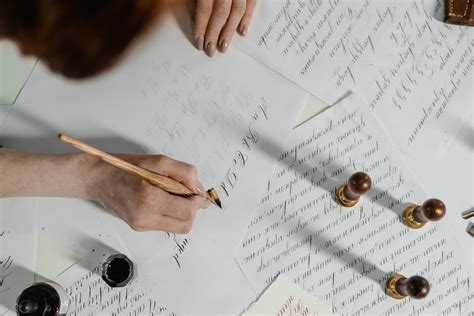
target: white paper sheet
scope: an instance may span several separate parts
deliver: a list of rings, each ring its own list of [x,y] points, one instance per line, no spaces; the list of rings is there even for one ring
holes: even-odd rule
[[[463,124],[463,119],[467,112],[472,110],[473,100],[473,81],[474,49],[473,28],[445,24],[434,18],[443,15],[443,0],[417,1],[342,0],[324,1],[317,0],[259,1],[248,37],[238,43],[241,48],[297,83],[331,105],[349,90],[357,90],[366,100],[390,135],[404,152],[418,162],[414,167],[429,163],[435,155],[444,153],[447,144]]]
[[[0,106],[0,130],[8,115],[9,111],[10,111],[12,106],[8,105],[4,105]],[[1,139],[0,141],[0,146],[1,144]]]
[[[224,206],[223,211],[213,207],[199,212],[192,233],[186,236],[134,232],[125,224],[86,202],[45,199],[41,202],[41,227],[66,239],[75,230],[107,242],[119,238],[138,263],[147,263],[141,276],[172,310],[199,313],[239,313],[252,298],[253,294],[233,258],[233,250],[238,242],[248,219],[253,214],[266,184],[261,181],[271,174],[279,146],[286,139],[305,103],[307,93],[244,54],[231,50],[225,55],[219,55],[211,59],[193,47],[174,21],[167,20],[158,31],[151,33],[124,61],[109,73],[94,80],[79,82],[70,82],[54,76],[43,67],[37,67],[19,99],[4,131],[4,137],[11,146],[49,150],[72,150],[57,141],[56,135],[59,131],[70,134],[104,150],[164,154],[196,165],[201,182],[206,186],[215,186]],[[229,301],[236,290],[243,294]],[[201,291],[204,283],[208,291]]]
[[[332,315],[329,305],[325,301],[311,295],[300,287],[287,278],[284,274],[280,274],[270,286],[259,298],[242,316],[259,315],[297,316],[305,316]]]
[[[7,198],[9,199],[0,199],[0,315],[16,315],[14,311],[16,299],[20,292],[34,282],[34,278],[36,251],[37,198],[19,199]]]
[[[138,316],[161,315],[167,315],[171,316],[175,314],[166,307],[162,303],[157,297],[152,297],[150,290],[144,289],[135,277],[127,286],[119,288],[111,288],[101,279],[101,264],[111,253],[104,249],[95,249],[95,253],[90,255],[71,267],[54,280],[63,287],[69,295],[70,303],[67,315],[71,316],[82,315],[134,315]]]
[[[271,282],[278,273],[284,273],[311,293],[330,302],[334,314],[431,314],[448,315],[454,313],[464,314],[473,308],[472,270],[468,261],[463,261],[463,253],[451,237],[446,221],[429,223],[421,230],[409,229],[401,223],[399,215],[409,203],[420,203],[428,198],[413,182],[391,145],[363,102],[354,95],[326,111],[294,131],[287,149],[281,153],[279,167],[270,181],[271,185],[257,213],[248,225],[249,229],[238,250],[237,260],[257,291],[261,290]],[[431,291],[426,299],[397,301],[384,294],[384,283],[391,273],[399,273],[410,276],[418,274],[428,279],[431,285]],[[360,203],[351,209],[338,206],[333,197],[335,188],[342,183],[355,171],[364,171],[371,176],[373,187],[367,196],[363,196]]]

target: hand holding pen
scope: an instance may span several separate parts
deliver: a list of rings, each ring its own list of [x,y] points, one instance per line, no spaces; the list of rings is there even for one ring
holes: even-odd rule
[[[220,207],[220,201],[214,189],[204,191],[199,184],[195,167],[162,155],[153,156],[147,155],[126,155],[114,156],[94,148],[73,138],[63,135],[58,135],[61,140],[89,154],[84,159],[88,161],[89,169],[84,171],[96,176],[90,179],[93,183],[90,187],[99,189],[91,193],[92,199],[101,204],[104,208],[113,212],[125,221],[135,230],[141,231],[152,230],[159,230],[176,233],[187,233],[191,230],[196,214],[196,209],[208,207],[210,201]],[[102,169],[95,173],[94,169]]]

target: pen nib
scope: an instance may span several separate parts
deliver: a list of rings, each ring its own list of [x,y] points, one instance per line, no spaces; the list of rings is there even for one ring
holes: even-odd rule
[[[215,189],[213,188],[212,188],[207,191],[207,192],[210,199],[213,203],[221,209],[222,209],[222,205],[217,193]]]

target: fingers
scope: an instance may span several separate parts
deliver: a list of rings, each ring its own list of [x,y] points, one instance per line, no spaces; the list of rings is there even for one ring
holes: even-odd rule
[[[138,231],[158,230],[179,233],[185,233],[189,232],[196,216],[197,209],[208,206],[208,202],[200,196],[195,196],[188,198],[184,198],[171,195],[159,189],[144,183],[144,188],[141,193],[139,205],[128,218],[127,221],[131,228]]]
[[[213,10],[214,0],[197,0],[196,6],[196,10],[194,26],[194,38],[196,47],[199,51],[204,49],[204,42],[207,26]]]
[[[210,202],[200,194],[203,190],[199,189],[200,185],[197,179],[197,174],[195,166],[164,156],[142,156],[124,155],[123,158],[143,168],[176,179],[195,191],[198,195],[187,198],[172,195],[146,182],[115,168],[116,177],[110,179],[113,185],[105,185],[112,189],[112,194],[106,194],[100,202],[105,208],[111,210],[124,220],[135,230],[141,231],[150,230],[159,230],[180,233],[187,233],[191,228],[196,216],[196,211],[201,208],[206,208]]]
[[[189,198],[184,198],[176,196],[163,192],[163,194],[156,194],[153,199],[151,208],[155,207],[156,209],[150,211],[158,212],[165,215],[179,219],[184,220],[194,220],[196,215],[196,211],[201,208],[205,208],[208,204],[207,200],[200,196],[193,196]],[[159,209],[155,206],[160,206]]]
[[[196,9],[196,0],[187,0],[186,3],[188,10],[189,11],[192,24],[194,26],[195,21]]]
[[[172,217],[166,216],[161,216],[157,221],[155,230],[165,231],[167,232],[181,234],[187,234],[191,231],[192,227],[193,221],[185,221],[177,219]]]
[[[191,220],[182,220],[172,217],[164,215],[156,215],[151,217],[150,217],[145,221],[142,220],[129,223],[132,229],[136,231],[163,231],[172,233],[185,234],[189,233],[192,229],[193,221]]]
[[[207,26],[205,37],[205,51],[208,56],[211,57],[214,55],[217,47],[219,36],[221,32],[229,17],[231,11],[232,5],[232,0],[215,0],[213,10]]]
[[[227,49],[230,43],[232,36],[236,30],[246,10],[246,0],[233,0],[232,6],[230,14],[225,25],[220,34],[219,38],[218,47],[223,54]]]
[[[227,50],[230,44],[233,34],[237,30],[243,37],[247,34],[249,25],[256,5],[256,0],[187,0],[189,9],[194,20],[194,38],[196,47],[200,50],[204,50],[206,54],[210,57],[214,55],[217,49],[223,53]]]
[[[158,156],[153,156],[153,159],[148,159],[139,163],[140,166],[151,171],[156,172],[160,174],[174,179],[184,184],[196,194],[202,193],[199,187],[196,168],[192,165],[168,157],[166,156],[160,155]]]
[[[240,22],[238,29],[240,35],[245,36],[247,35],[249,25],[252,18],[256,3],[257,0],[247,0],[247,2],[245,12]]]

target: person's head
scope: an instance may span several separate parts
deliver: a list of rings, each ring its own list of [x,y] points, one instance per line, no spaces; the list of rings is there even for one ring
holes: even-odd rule
[[[54,71],[71,78],[84,78],[99,73],[114,64],[134,39],[151,25],[163,8],[165,0],[0,0],[0,38],[7,38],[16,42],[23,53],[37,56]]]

